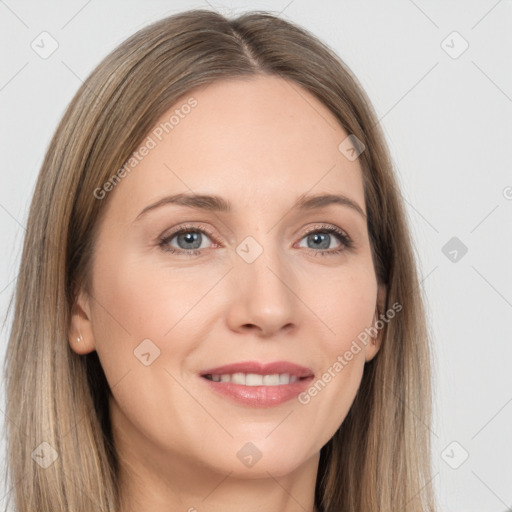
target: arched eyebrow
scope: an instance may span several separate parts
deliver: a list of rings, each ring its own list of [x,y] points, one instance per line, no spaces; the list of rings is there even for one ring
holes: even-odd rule
[[[182,193],[168,196],[167,196],[147,206],[139,213],[134,222],[138,221],[148,212],[166,205],[173,204],[204,211],[227,213],[231,213],[233,210],[231,203],[222,197],[215,195],[210,195]],[[357,202],[342,194],[318,194],[314,195],[302,194],[296,201],[290,210],[310,210],[323,208],[334,204],[350,208],[355,211],[366,220],[366,214]]]
[[[318,209],[334,204],[335,204],[351,208],[359,214],[366,220],[366,214],[357,202],[342,194],[320,194],[312,195],[302,194],[291,209],[305,210]]]

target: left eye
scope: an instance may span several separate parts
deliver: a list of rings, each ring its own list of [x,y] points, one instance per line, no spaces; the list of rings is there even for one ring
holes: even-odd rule
[[[337,238],[338,244],[344,245],[340,239],[340,235],[335,232],[330,232],[327,230],[320,230],[309,233],[304,237],[300,240],[306,240],[306,247],[312,249],[336,249],[336,247],[329,247],[332,241]],[[304,247],[304,244],[299,246]]]

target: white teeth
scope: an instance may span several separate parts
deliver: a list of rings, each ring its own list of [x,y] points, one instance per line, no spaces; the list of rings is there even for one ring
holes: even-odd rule
[[[270,374],[272,375],[267,375],[263,376],[263,381],[264,385],[268,386],[272,386],[279,385],[280,381],[280,378],[279,374]]]
[[[246,374],[245,381],[245,385],[248,386],[260,386],[264,384],[267,385],[267,383],[263,381],[265,380],[267,376],[264,376],[256,374]]]
[[[260,385],[270,386],[285,385],[296,382],[298,380],[297,376],[291,376],[288,374],[274,374],[264,375],[249,373],[248,374],[242,373],[235,373],[233,374],[211,375],[210,378],[215,382],[231,382],[235,384],[249,386],[262,386]]]
[[[297,377],[293,376],[292,377],[288,374],[280,374],[279,377],[279,383],[282,384],[287,384],[291,382],[295,382],[296,378]]]
[[[245,385],[246,383],[246,375],[243,373],[236,373],[231,375],[231,382],[236,384]]]

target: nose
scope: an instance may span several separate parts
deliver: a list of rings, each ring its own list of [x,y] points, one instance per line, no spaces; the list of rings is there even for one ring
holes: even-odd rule
[[[297,325],[298,305],[298,299],[294,291],[297,287],[296,280],[293,276],[291,269],[284,263],[277,250],[273,251],[266,249],[254,262],[248,263],[236,255],[235,267],[230,274],[232,292],[227,313],[227,321],[231,330],[242,333],[250,332],[262,338],[272,337],[291,330]]]

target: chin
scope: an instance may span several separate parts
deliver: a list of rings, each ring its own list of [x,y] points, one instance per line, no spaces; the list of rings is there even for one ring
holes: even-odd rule
[[[222,451],[217,457],[213,456],[215,461],[213,465],[218,472],[225,473],[231,473],[231,477],[248,478],[268,478],[270,474],[275,477],[284,476],[293,472],[313,458],[317,458],[320,448],[312,447],[309,451],[298,437],[295,442],[291,442],[289,436],[287,441],[281,437],[273,440],[263,438],[250,441],[245,440],[241,441],[233,440]]]

